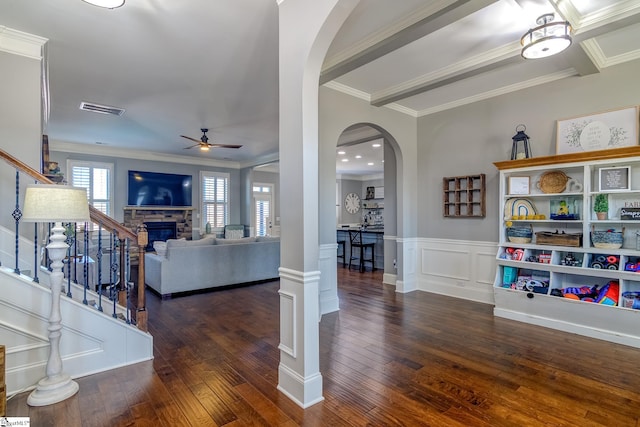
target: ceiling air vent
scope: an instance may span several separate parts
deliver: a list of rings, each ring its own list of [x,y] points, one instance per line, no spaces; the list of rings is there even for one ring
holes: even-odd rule
[[[93,112],[97,113],[113,115],[120,116],[124,113],[125,110],[121,108],[103,105],[92,103],[82,101],[80,105],[81,110]]]

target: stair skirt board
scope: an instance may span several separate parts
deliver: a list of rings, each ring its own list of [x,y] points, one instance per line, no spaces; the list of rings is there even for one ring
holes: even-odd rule
[[[60,350],[63,361],[63,370],[72,377],[76,378],[148,360],[153,359],[153,336],[109,315],[112,305],[103,303],[105,312],[100,312],[92,307],[66,297],[61,297],[62,336],[60,342]],[[50,291],[43,286],[22,275],[16,275],[12,270],[2,267],[0,271],[0,340],[6,347],[6,386],[8,395],[26,389],[32,388],[44,376],[49,350],[48,333],[47,328],[50,309]],[[82,287],[75,294],[82,296]]]

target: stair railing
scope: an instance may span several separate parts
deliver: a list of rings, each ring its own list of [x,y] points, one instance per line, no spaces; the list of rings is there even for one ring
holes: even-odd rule
[[[97,263],[98,289],[98,301],[95,307],[102,312],[102,283],[103,278],[102,265],[103,250],[102,243],[102,231],[108,231],[111,235],[109,251],[109,284],[110,298],[113,302],[112,317],[118,317],[116,310],[116,303],[127,308],[125,321],[135,324],[140,330],[147,331],[148,314],[146,310],[144,254],[148,239],[146,226],[139,226],[135,232],[125,227],[114,219],[89,205],[91,222],[97,225],[98,241]],[[67,296],[72,297],[71,282],[78,283],[77,267],[79,258],[83,271],[85,292],[83,303],[88,304],[86,293],[89,284],[88,257],[88,235],[93,227],[88,222],[79,228],[84,231],[83,253],[77,254],[78,243],[75,239],[78,232],[78,224],[69,224],[67,242],[70,246],[66,264],[67,286]],[[15,188],[15,206],[12,214],[15,224],[15,274],[21,274],[19,266],[20,219],[22,215],[20,207],[20,173],[24,174],[39,183],[48,184],[55,184],[52,180],[6,152],[0,149],[0,158],[16,169]],[[138,251],[137,302],[134,310],[130,301],[129,250],[131,241]],[[38,273],[41,263],[38,248],[38,229],[36,224],[34,234],[34,282],[39,282]],[[115,258],[118,253],[119,259]]]

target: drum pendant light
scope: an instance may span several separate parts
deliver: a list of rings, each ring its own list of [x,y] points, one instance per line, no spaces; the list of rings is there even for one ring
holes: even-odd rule
[[[526,59],[535,59],[547,57],[561,52],[569,47],[573,43],[570,35],[572,28],[568,21],[553,22],[554,16],[553,12],[539,17],[536,22],[539,26],[531,29],[521,37],[521,43],[523,47],[521,53],[522,57]]]
[[[100,7],[111,9],[117,8],[122,6],[125,2],[125,0],[82,0],[90,4]]]

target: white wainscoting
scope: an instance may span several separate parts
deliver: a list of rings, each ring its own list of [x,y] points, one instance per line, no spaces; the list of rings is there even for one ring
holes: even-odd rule
[[[494,304],[493,287],[495,276],[497,243],[490,242],[421,238],[417,240],[416,262],[418,267],[416,272],[418,289],[424,291],[486,303]]]
[[[47,327],[51,301],[51,292],[43,286],[32,282],[30,278],[14,274],[11,269],[0,267],[0,341],[6,345],[6,385],[8,394],[32,387],[45,375],[45,366],[48,358],[49,346]],[[64,372],[75,378],[151,359],[153,358],[153,339],[151,335],[112,317],[107,313],[102,313],[77,301],[62,296],[60,306],[63,327],[60,348]]]

